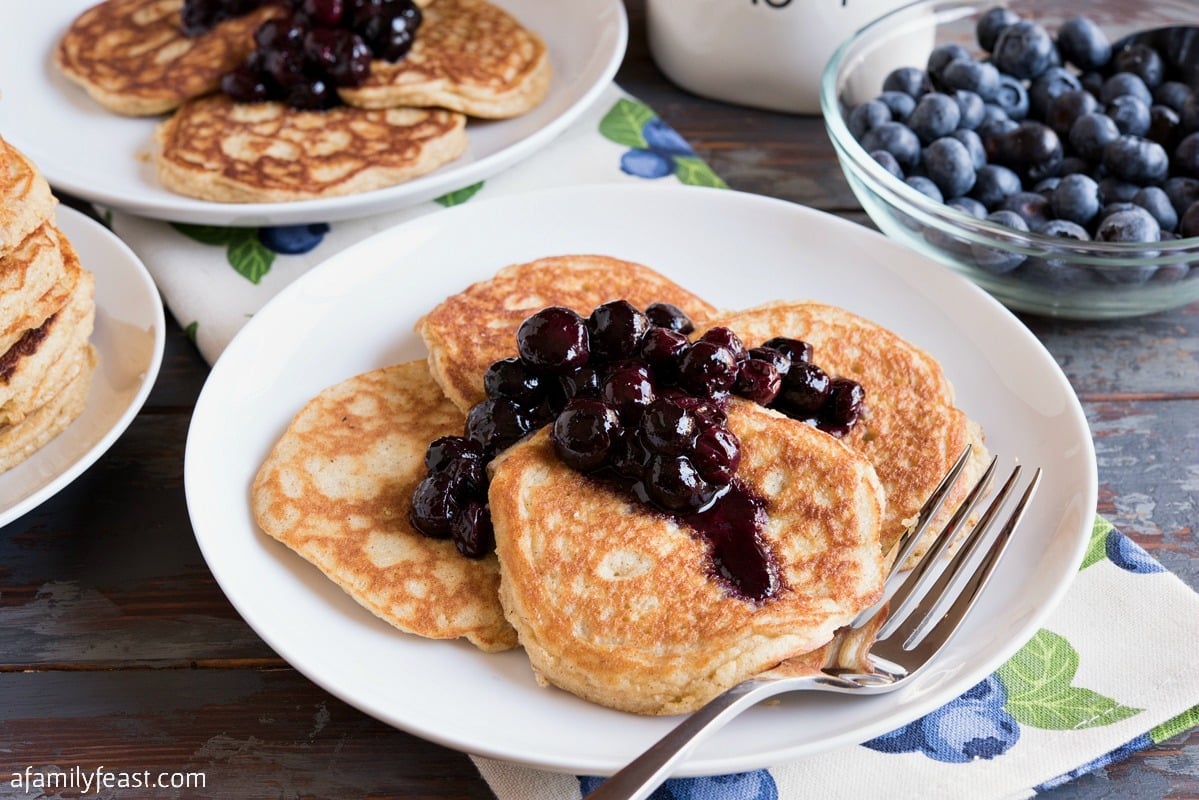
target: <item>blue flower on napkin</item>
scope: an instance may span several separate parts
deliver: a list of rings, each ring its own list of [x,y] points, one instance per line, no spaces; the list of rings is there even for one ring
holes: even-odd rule
[[[622,98],[609,110],[600,123],[600,133],[611,142],[630,148],[621,156],[620,167],[625,174],[648,179],[656,179],[674,175],[684,184],[724,188],[728,187],[704,161],[697,156],[690,144],[645,104],[628,98]]]
[[[649,800],[778,800],[778,790],[773,777],[766,769],[716,776],[689,778],[671,778],[651,794]],[[584,796],[602,783],[605,778],[590,776],[580,776],[579,781],[581,791]]]

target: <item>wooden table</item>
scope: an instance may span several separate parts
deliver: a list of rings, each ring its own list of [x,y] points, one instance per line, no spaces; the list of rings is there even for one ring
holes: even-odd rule
[[[467,757],[393,729],[341,703],[290,668],[243,623],[212,578],[193,538],[183,492],[183,454],[190,415],[208,369],[179,327],[171,322],[163,369],[145,408],[114,447],[86,473],[53,499],[0,530],[0,796],[8,797],[12,771],[49,768],[138,772],[203,772],[207,789],[146,793],[145,797],[260,798],[492,798]],[[1096,439],[1100,485],[1099,510],[1193,587],[1199,588],[1199,544],[1193,530],[1199,515],[1199,303],[1178,311],[1124,322],[1083,323],[1027,318],[1026,323],[1054,355],[1081,397]],[[670,86],[653,65],[646,50],[642,0],[628,0],[632,41],[617,82],[655,108],[736,189],[780,197],[869,224],[843,178],[819,119],[756,111],[699,99]],[[1049,794],[1056,798],[1130,798],[1199,797],[1199,734],[1192,731]],[[118,799],[144,796],[130,789],[110,795]],[[396,680],[421,680],[420,675],[396,675]]]

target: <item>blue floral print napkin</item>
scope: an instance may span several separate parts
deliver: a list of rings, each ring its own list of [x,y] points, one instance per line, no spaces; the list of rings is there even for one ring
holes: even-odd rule
[[[1089,552],[1067,597],[1033,639],[995,673],[944,707],[874,740],[744,774],[668,780],[653,800],[781,800],[878,797],[880,776],[885,776],[888,798],[1012,798],[1032,796],[1199,724],[1199,673],[1190,660],[1199,645],[1199,596],[1101,518],[1096,518]],[[664,180],[719,187],[724,183],[653,110],[612,85],[567,132],[528,160],[499,175],[410,209],[347,222],[280,227],[232,228],[171,224],[110,212],[111,227],[140,255],[153,275],[172,313],[211,364],[250,316],[280,290],[317,263],[365,237],[406,220],[480,197],[555,186]],[[501,800],[570,800],[588,792],[600,778],[550,773],[476,757],[478,769]],[[1144,665],[1152,664],[1154,681],[1142,680]]]

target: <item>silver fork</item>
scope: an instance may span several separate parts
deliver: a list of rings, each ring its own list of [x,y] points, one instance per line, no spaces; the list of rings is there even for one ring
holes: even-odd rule
[[[700,741],[716,731],[745,709],[783,691],[818,690],[864,695],[880,694],[897,689],[930,662],[955,633],[989,579],[1040,482],[1041,470],[1037,467],[1019,499],[1000,523],[1000,511],[1015,488],[1022,470],[1017,465],[949,560],[942,558],[991,485],[998,459],[994,458],[927,551],[910,570],[901,570],[958,479],[972,452],[969,444],[889,554],[891,569],[884,585],[884,599],[841,629],[816,658],[796,658],[726,690],[691,715],[642,754],[589,793],[584,800],[644,800]],[[998,524],[1000,530],[988,540],[988,532]]]

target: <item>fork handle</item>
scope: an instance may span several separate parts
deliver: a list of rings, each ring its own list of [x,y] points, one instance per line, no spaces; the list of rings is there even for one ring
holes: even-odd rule
[[[606,780],[584,798],[584,800],[645,800],[669,775],[673,767],[680,761],[702,740],[722,727],[741,712],[774,692],[769,691],[776,683],[750,680],[728,689],[688,717],[638,757]]]

